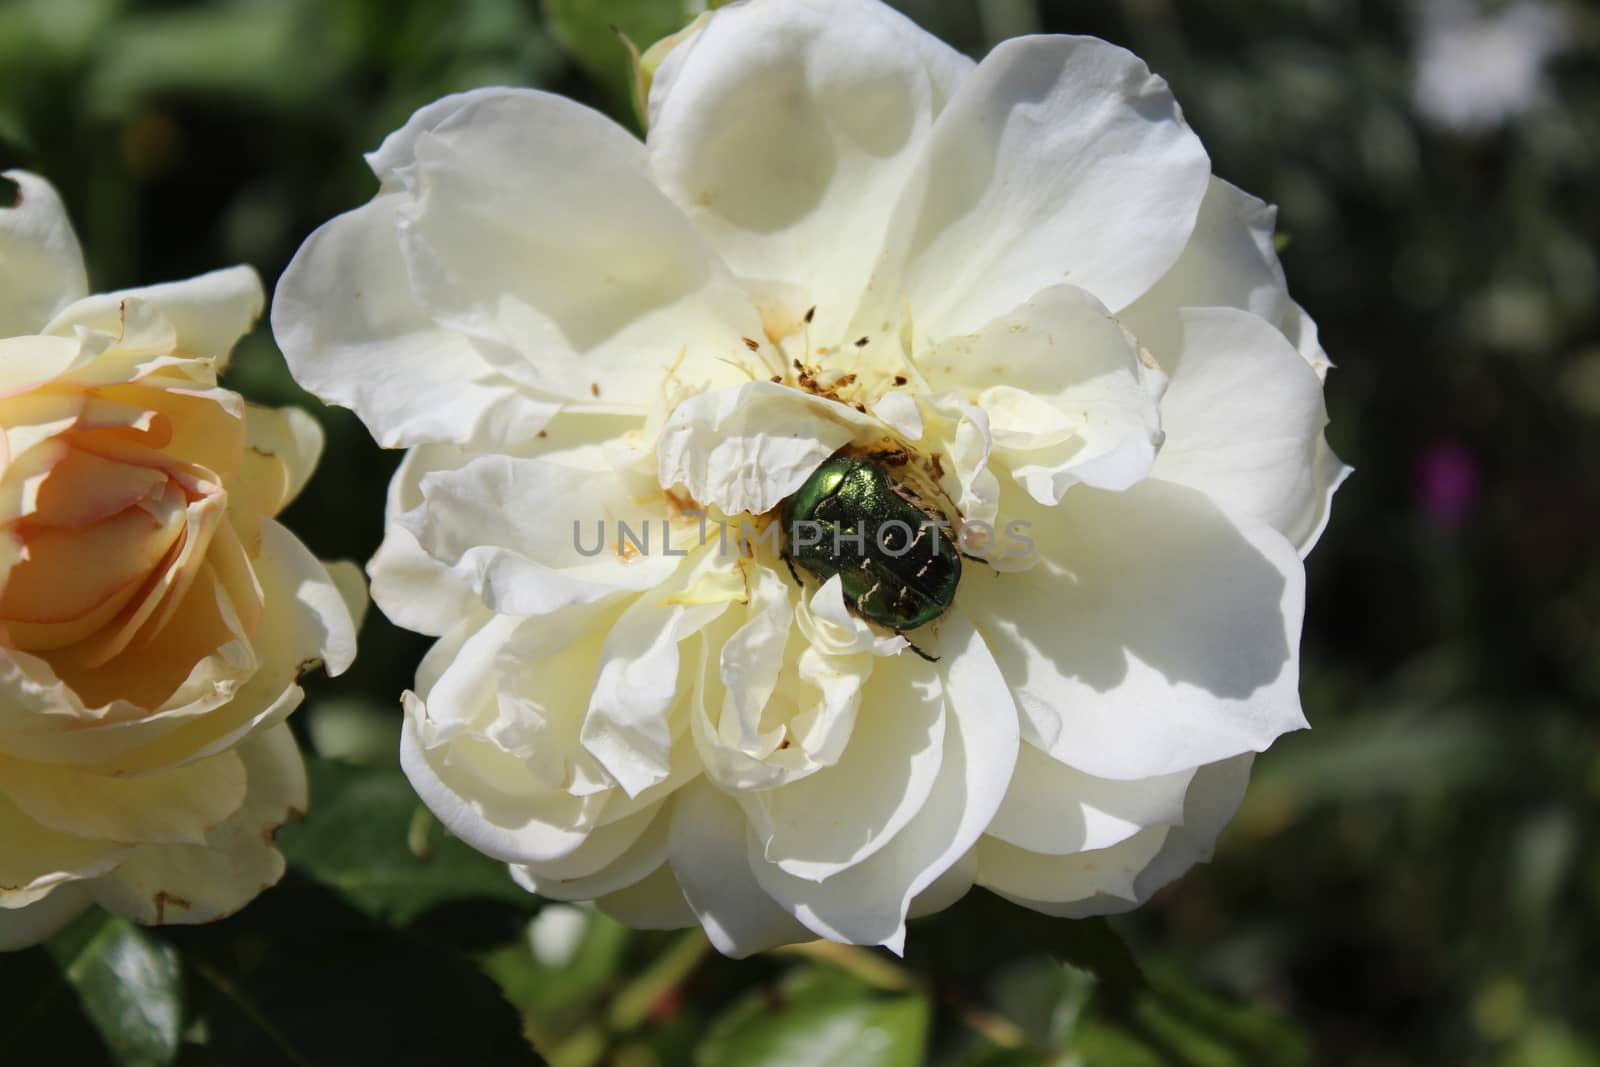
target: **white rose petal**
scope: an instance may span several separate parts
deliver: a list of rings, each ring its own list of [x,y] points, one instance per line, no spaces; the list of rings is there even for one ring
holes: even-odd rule
[[[1051,285],[1067,281],[1116,311],[1148,289],[1181,254],[1207,184],[1208,158],[1165,86],[1133,54],[1089,37],[1024,37],[1000,43],[959,86],[931,131],[921,160],[896,208],[897,257],[887,257],[873,284],[903,289],[910,298],[917,332],[935,338],[971,331]]]
[[[1227,511],[1198,491],[1150,479],[1123,493],[1076,489],[1054,510],[1035,509],[1032,531],[1039,562],[1020,583],[982,582],[970,586],[972,609],[1018,702],[1029,740],[1067,765],[1101,778],[1126,779],[1165,775],[1247,751],[1261,751],[1281,734],[1304,726],[1296,686],[1304,580],[1301,564],[1288,541],[1260,523]]]
[[[39,898],[33,903],[16,907],[0,906],[0,951],[10,951],[31,946],[47,939],[93,904],[86,890],[76,884],[67,884]]]
[[[416,295],[435,320],[483,343],[482,352],[499,371],[540,394],[561,399],[640,407],[654,400],[670,367],[689,381],[736,382],[736,372],[726,362],[749,356],[741,338],[761,338],[762,328],[739,287],[706,246],[704,239],[649,180],[645,149],[622,128],[570,101],[542,92],[506,90],[476,97],[414,139],[414,158],[396,173],[409,194],[396,209],[400,247]],[[545,131],[537,144],[523,135],[531,125]],[[538,183],[543,195],[531,200],[525,196],[528,182]]]
[[[1253,754],[1245,754],[1196,769],[1186,793],[1180,820],[1164,826],[1153,825],[1112,846],[1062,859],[1005,846],[988,838],[980,845],[979,882],[1017,903],[1050,914],[1074,919],[1129,911],[1197,863],[1210,859],[1217,836],[1238,808],[1247,784]]]
[[[7,170],[2,176],[17,186],[14,196],[7,196],[5,188],[0,186],[0,337],[39,334],[59,309],[87,295],[87,278],[78,241],[56,190],[45,180],[24,171]]]
[[[652,172],[738,277],[789,286],[798,293],[775,319],[794,329],[809,306],[816,309],[813,325],[818,333],[843,330],[857,307],[891,218],[883,206],[893,203],[919,159],[929,128],[973,64],[886,6],[829,0],[804,4],[765,3],[743,5],[711,19],[689,41],[674,48],[657,71],[651,86],[649,156]]]
[[[743,512],[757,515],[767,512],[796,491],[815,468],[854,436],[854,412],[770,382],[756,382],[731,390],[699,394],[676,406],[657,444],[660,483],[664,488],[685,487],[693,500],[731,515]]]
[[[691,909],[718,950],[737,959],[777,945],[809,939],[807,932],[796,920],[793,913],[768,896],[759,880],[760,868],[753,870],[746,856],[746,821],[736,802],[706,782],[688,787],[675,799],[670,850],[672,869]]]
[[[480,434],[508,441],[537,431],[556,409],[552,401],[522,393],[490,365],[473,340],[431,322],[411,292],[409,277],[400,254],[397,212],[400,196],[381,196],[368,205],[332,220],[302,245],[278,289],[273,308],[274,332],[292,370],[301,382],[333,403],[361,411],[380,444],[398,446],[453,439],[460,425],[478,426]],[[350,376],[348,369],[362,366],[365,372]]]
[[[1074,483],[1121,491],[1148,475],[1163,437],[1161,400],[1167,377],[1140,356],[1137,342],[1090,293],[1060,284],[1037,293],[1031,300],[972,334],[940,341],[920,361],[931,386],[959,388],[986,414],[994,447],[1001,450],[1001,461],[1037,501],[1053,506]]]

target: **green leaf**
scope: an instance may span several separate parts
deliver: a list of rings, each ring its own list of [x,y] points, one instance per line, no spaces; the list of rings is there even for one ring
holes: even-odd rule
[[[538,901],[512,882],[503,863],[489,859],[448,834],[424,809],[400,769],[388,766],[358,766],[325,759],[308,760],[312,807],[307,821],[283,828],[277,842],[289,861],[340,892],[352,903],[373,916],[404,925],[430,910],[448,902],[490,899],[510,905],[525,917],[537,911]]]
[[[913,924],[908,941],[907,962],[926,972],[969,980],[995,974],[1027,958],[1045,954],[1096,975],[1102,994],[1114,1002],[1126,1004],[1148,987],[1141,970],[1123,940],[1104,919],[1060,919],[1024,909],[983,890],[974,890],[948,910]]]
[[[7,1005],[0,1031],[0,1043],[8,1062],[70,1062],[76,1064],[114,1063],[118,1067],[156,1067],[173,1063],[179,1051],[183,1016],[182,982],[178,960],[171,948],[128,921],[93,908],[39,949],[22,955],[15,964],[8,957],[0,985],[0,1001]]]
[[[714,1026],[695,1057],[699,1067],[917,1067],[922,1063],[930,1015],[929,1001],[922,995],[881,998],[860,980],[832,971],[801,969],[792,973],[776,991],[755,993],[742,999]]]
[[[0,8],[0,68],[10,72],[19,67],[23,68],[56,65],[66,67],[79,61],[95,37],[111,22],[122,5],[121,0],[75,0],[65,3],[60,0],[12,0]]]
[[[631,97],[631,56],[623,38],[642,51],[658,40],[682,29],[690,20],[689,5],[683,0],[610,0],[603,4],[588,0],[544,0],[544,10],[546,19],[555,36],[577,65],[602,85],[617,109],[627,108]]]
[[[122,20],[103,38],[86,87],[91,108],[104,115],[121,115],[142,99],[157,94],[188,93],[255,101],[282,106],[310,106],[320,104],[335,66],[335,57],[315,5],[281,0],[274,3],[234,3],[145,12]]]
[[[1173,1064],[1183,1062],[1175,1057],[1169,1058],[1125,1030],[1098,1020],[1089,1020],[1075,1032],[1068,1048],[1078,1062],[1099,1067],[1169,1067]]]
[[[1263,1063],[1293,1067],[1311,1062],[1310,1042],[1292,1023],[1265,1007],[1202,988],[1178,966],[1166,966],[1153,973],[1155,990],[1141,999],[1136,1010],[1137,1026],[1148,1039],[1181,1054],[1184,1061],[1205,1067],[1243,1067]]]
[[[615,920],[595,910],[573,956],[559,965],[548,965],[535,958],[525,937],[483,955],[481,964],[512,1002],[547,1031],[564,1034],[579,1027],[598,998],[617,981],[631,933]]]
[[[992,1044],[980,1046],[968,1052],[960,1061],[960,1067],[1056,1067],[1060,1060],[1032,1048],[1003,1048]],[[1099,1061],[1089,1061],[1098,1065]]]
[[[295,874],[233,918],[212,925],[167,930],[189,977],[190,1002],[203,1048],[193,1060],[237,1067],[340,1067],[347,1064],[383,1063],[388,1067],[422,1067],[446,1063],[493,1067],[527,1067],[541,1062],[523,1038],[518,1017],[490,980],[464,957],[409,932],[395,930],[356,910],[330,890]]]

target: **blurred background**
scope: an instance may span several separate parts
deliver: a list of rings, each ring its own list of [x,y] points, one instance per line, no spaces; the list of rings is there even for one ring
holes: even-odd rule
[[[1037,925],[979,898],[913,928],[910,961],[858,950],[800,949],[737,964],[709,954],[699,934],[632,934],[580,908],[540,906],[420,814],[395,764],[397,701],[426,643],[371,613],[353,672],[316,683],[296,725],[313,760],[315,818],[282,834],[292,874],[239,917],[201,930],[144,931],[91,916],[40,950],[0,960],[0,1060],[87,1063],[535,1063],[524,1036],[558,1067],[671,1064],[1446,1064],[1560,1067],[1600,1064],[1600,283],[1600,13],[1591,3],[1353,0],[903,0],[919,23],[975,56],[1003,37],[1037,30],[1093,34],[1130,47],[1169,80],[1223,177],[1279,205],[1281,251],[1295,296],[1316,318],[1335,364],[1326,390],[1334,449],[1356,470],[1311,561],[1302,689],[1313,731],[1287,736],[1262,758],[1248,798],[1215,857],[1136,914],[1105,923]],[[308,232],[376,191],[360,156],[424,102],[486,83],[545,87],[593,104],[634,127],[614,24],[643,46],[684,23],[685,0],[210,0],[0,0],[0,164],[44,173],[66,197],[99,290],[178,278],[241,261],[257,267],[269,287]],[[255,400],[314,409],[330,433],[322,468],[287,520],[321,556],[366,559],[379,542],[385,483],[394,463],[347,412],[324,409],[293,385],[264,325],[240,345],[229,381]]]

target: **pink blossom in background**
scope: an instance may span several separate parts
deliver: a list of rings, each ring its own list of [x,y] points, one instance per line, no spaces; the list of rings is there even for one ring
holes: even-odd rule
[[[1444,441],[1431,444],[1419,454],[1416,464],[1417,489],[1421,508],[1434,525],[1447,530],[1456,530],[1465,522],[1473,508],[1480,490],[1480,467],[1473,453],[1459,442]]]

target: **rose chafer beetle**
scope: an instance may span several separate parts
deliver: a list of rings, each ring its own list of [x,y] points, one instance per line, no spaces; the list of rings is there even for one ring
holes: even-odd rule
[[[858,456],[839,451],[823,463],[783,505],[784,556],[792,569],[797,566],[823,581],[839,575],[845,602],[861,616],[899,632],[915,629],[940,617],[952,604],[962,572],[961,558],[948,532],[950,521],[889,472],[881,453]]]

